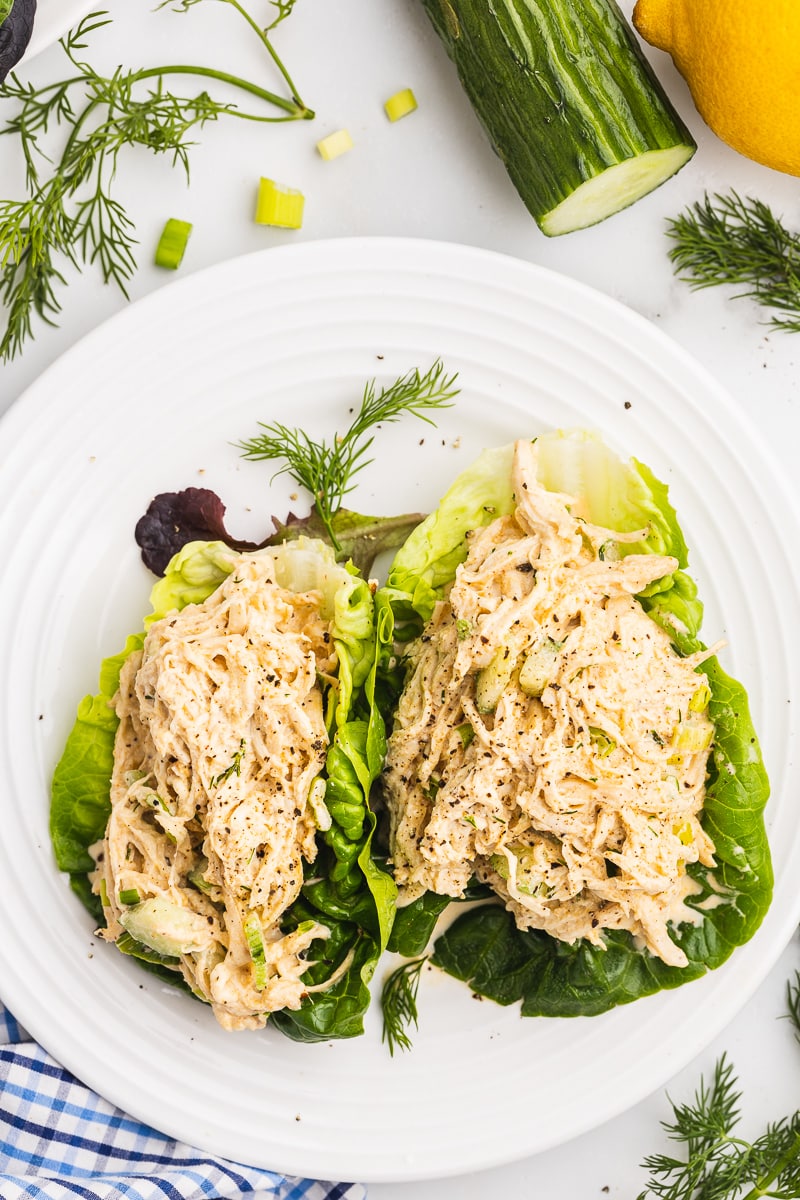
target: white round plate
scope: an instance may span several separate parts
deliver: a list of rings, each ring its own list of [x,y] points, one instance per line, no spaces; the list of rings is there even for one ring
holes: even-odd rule
[[[58,40],[69,30],[78,24],[80,20],[90,12],[103,7],[97,0],[37,0],[37,9],[32,37],[23,59],[26,62]]]
[[[113,1103],[170,1134],[235,1160],[325,1179],[402,1180],[468,1172],[550,1148],[612,1117],[661,1085],[709,1042],[743,1005],[777,958],[800,918],[797,733],[800,587],[786,550],[800,544],[792,502],[754,434],[710,377],[645,320],[585,287],[522,262],[478,250],[421,241],[361,239],[296,245],[242,258],[168,286],[99,328],[43,375],[0,425],[5,460],[0,478],[0,559],[3,563],[0,720],[2,835],[0,842],[0,989],[8,1006],[54,1056]],[[747,684],[774,787],[767,815],[778,880],[772,909],[757,936],[705,979],[588,1020],[521,1019],[517,1010],[475,1000],[467,987],[432,970],[423,974],[413,1050],[390,1058],[373,1004],[364,1038],[300,1046],[273,1032],[225,1034],[203,1006],[160,984],[92,935],[91,923],[53,865],[47,831],[49,781],[81,695],[95,689],[97,666],[140,626],[151,583],[134,547],[133,525],[154,493],[193,485],[213,487],[228,504],[228,528],[244,537],[265,534],[269,516],[304,507],[284,477],[270,486],[271,465],[243,462],[231,444],[274,418],[327,437],[343,427],[368,378],[387,381],[439,357],[460,375],[461,397],[433,428],[411,419],[376,433],[374,464],[360,476],[353,506],[372,513],[430,509],[453,478],[483,447],[558,426],[596,427],[619,451],[634,454],[670,483],[706,606],[705,640],[728,639],[722,662]]]

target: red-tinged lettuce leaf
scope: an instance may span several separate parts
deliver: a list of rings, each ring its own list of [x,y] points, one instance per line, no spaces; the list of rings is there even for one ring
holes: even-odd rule
[[[302,536],[321,539],[330,544],[328,533],[316,509],[301,518],[290,512],[284,521],[272,517],[273,530],[263,541],[256,543],[235,538],[225,526],[226,507],[215,491],[191,487],[177,492],[159,493],[136,524],[135,536],[144,563],[155,575],[163,575],[169,562],[187,543],[195,541],[220,541],[240,552],[252,551],[294,540]],[[332,522],[340,548],[337,557],[340,561],[351,561],[364,576],[368,575],[378,554],[401,545],[423,518],[423,514],[415,513],[391,517],[373,517],[340,508]]]
[[[163,576],[170,561],[187,543],[196,541],[221,542],[240,552],[258,549],[257,543],[238,541],[227,531],[224,520],[226,507],[217,494],[209,489],[189,487],[178,492],[161,493],[153,499],[135,527],[135,539],[140,548],[143,562],[156,575]]]

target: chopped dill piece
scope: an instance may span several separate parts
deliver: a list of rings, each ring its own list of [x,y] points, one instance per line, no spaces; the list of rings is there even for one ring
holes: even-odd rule
[[[238,750],[234,754],[232,761],[226,769],[219,774],[211,778],[210,787],[215,788],[230,779],[232,775],[241,776],[241,764],[244,756],[246,745],[246,740],[241,738]]]

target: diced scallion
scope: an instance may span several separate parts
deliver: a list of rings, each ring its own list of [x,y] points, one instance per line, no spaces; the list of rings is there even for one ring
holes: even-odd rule
[[[711,696],[711,689],[707,684],[703,684],[700,688],[698,688],[689,704],[689,710],[692,712],[703,712],[708,706]]]
[[[214,885],[208,882],[205,876],[205,872],[208,868],[208,859],[202,858],[198,865],[188,872],[187,877],[188,882],[198,890],[206,894],[211,893],[214,889]]]
[[[166,223],[160,237],[155,254],[155,264],[163,268],[176,270],[181,264],[193,228],[191,223],[175,219],[169,219]]]
[[[688,821],[681,824],[673,825],[673,832],[678,838],[681,843],[686,846],[692,844],[693,840],[693,836],[691,824]]]
[[[270,179],[262,177],[259,184],[255,218],[255,223],[282,228],[297,229],[302,227],[304,208],[304,196],[302,192],[277,183]]]
[[[325,780],[318,775],[312,783],[309,791],[308,802],[314,817],[315,824],[321,832],[326,832],[332,827],[332,819],[331,814],[325,802],[326,788]]]
[[[385,103],[384,108],[389,121],[395,122],[415,111],[418,107],[414,92],[409,87],[394,93]]]
[[[334,159],[347,152],[353,148],[353,142],[348,130],[340,129],[317,142],[317,149],[321,157],[327,161]]]
[[[462,724],[456,728],[456,733],[457,732],[465,749],[469,746],[474,739],[475,735],[475,730],[471,724],[467,722]]]
[[[590,738],[597,754],[601,758],[606,757],[615,749],[617,744],[615,740],[607,735],[602,729],[590,726],[589,729]]]
[[[138,890],[134,888],[122,889],[119,893],[119,902],[124,905],[134,905],[140,903],[140,896]]]
[[[266,962],[262,926],[257,914],[251,912],[244,922],[244,931],[253,964],[253,983],[256,989],[261,990],[266,986],[267,979]]]
[[[678,750],[696,752],[705,750],[710,746],[713,739],[714,728],[710,723],[703,721],[687,721],[677,727],[673,736],[673,747]]]
[[[508,880],[509,876],[509,863],[507,857],[502,854],[496,853],[490,856],[490,865],[495,872],[504,880]]]

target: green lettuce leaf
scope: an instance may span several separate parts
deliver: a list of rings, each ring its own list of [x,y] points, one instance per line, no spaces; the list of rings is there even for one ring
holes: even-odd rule
[[[112,701],[118,688],[120,671],[127,657],[143,645],[144,635],[138,634],[128,638],[123,652],[104,660],[101,666],[98,695],[84,697],[79,705],[76,720],[54,774],[52,785],[50,817],[50,834],[58,867],[72,876],[81,876],[94,869],[94,862],[88,853],[88,847],[103,837],[110,810],[109,787],[113,761],[113,746],[118,722]]]
[[[317,861],[309,868],[314,877],[303,886],[302,898],[287,914],[289,929],[310,916],[326,925],[331,932],[329,938],[312,943],[308,957],[316,963],[303,978],[313,985],[333,976],[348,954],[353,956],[345,975],[324,992],[310,993],[298,1011],[276,1013],[271,1021],[294,1040],[315,1041],[354,1036],[363,1032],[363,1015],[370,1001],[369,984],[380,956],[388,946],[395,917],[397,890],[391,875],[376,859],[372,849],[377,820],[367,800],[373,783],[382,769],[386,743],[384,721],[375,699],[379,663],[387,660],[391,647],[391,622],[376,618],[370,669],[352,719],[338,727],[328,753],[326,803],[333,819],[332,828],[321,835]]]
[[[488,525],[498,516],[514,510],[510,478],[513,446],[485,450],[471,467],[461,473],[437,508],[417,527],[395,556],[387,582],[388,593],[396,616],[407,617],[411,611],[424,621],[430,617],[435,604],[454,577],[456,569],[467,556],[466,531]]]
[[[375,704],[375,673],[378,654],[370,586],[349,568],[336,563],[333,550],[323,543],[302,537],[268,551],[275,560],[278,583],[293,591],[319,590],[323,597],[322,614],[330,621],[339,659],[339,686],[329,688],[327,713],[331,743],[327,757],[326,802],[334,823],[323,836],[311,883],[305,884],[303,897],[285,914],[285,927],[290,930],[311,916],[328,927],[331,937],[314,944],[308,982],[319,984],[332,975],[352,950],[349,967],[329,992],[311,993],[298,1014],[276,1023],[291,1036],[311,1040],[360,1034],[369,1000],[368,983],[390,934],[397,892],[391,877],[374,862],[371,851],[375,820],[368,801],[370,788],[382,765],[385,743],[383,719]],[[124,660],[143,645],[145,633],[130,636],[123,651],[101,663],[98,694],[83,699],[52,781],[50,831],[58,868],[70,873],[73,889],[97,920],[103,917],[87,877],[95,865],[87,849],[103,837],[110,810],[109,792],[117,719],[113,704]],[[145,620],[146,627],[169,612],[205,600],[234,568],[238,554],[221,542],[186,544],[151,590],[152,611]],[[179,986],[183,980],[161,964],[152,962],[152,954],[129,938],[122,949]]]
[[[604,950],[582,941],[569,946],[540,931],[519,931],[511,914],[495,902],[465,911],[435,943],[432,961],[480,994],[506,1005],[521,1000],[523,1015],[593,1015],[659,990],[677,986],[720,966],[735,948],[751,938],[768,910],[772,894],[772,867],[763,818],[769,784],[742,684],[728,677],[714,657],[703,665],[712,692],[709,713],[716,727],[702,821],[717,846],[713,873],[697,864],[689,869],[701,890],[689,903],[703,916],[696,925],[685,923],[671,932],[688,957],[688,966],[678,969],[637,948],[627,932],[606,932]],[[539,439],[539,477],[547,487],[577,497],[576,516],[622,532],[644,531],[642,541],[619,546],[620,553],[657,553],[676,557],[678,570],[647,588],[639,597],[650,617],[666,630],[681,655],[703,648],[697,637],[703,610],[688,568],[687,547],[665,485],[637,460],[624,463],[595,436],[579,432],[548,434]],[[482,456],[455,481],[438,508],[404,545],[391,568],[385,599],[400,629],[419,630],[467,554],[466,531],[513,509],[509,480],[511,446]],[[398,912],[390,947],[411,957],[420,954],[441,910],[440,899],[427,894]],[[382,703],[395,704],[402,673],[383,664]],[[480,505],[481,480],[486,482],[489,514]],[[506,482],[486,478],[494,469],[506,472]]]

